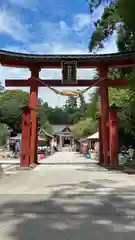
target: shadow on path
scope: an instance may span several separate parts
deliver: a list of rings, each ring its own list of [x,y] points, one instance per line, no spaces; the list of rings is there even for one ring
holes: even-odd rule
[[[31,240],[44,239],[51,240],[55,239],[62,240],[76,240],[101,239],[106,240],[111,239],[120,240],[135,239],[135,187],[123,188],[119,188],[115,189],[114,187],[106,188],[103,183],[97,184],[85,181],[78,184],[65,184],[50,186],[48,186],[53,188],[51,195],[47,196],[45,193],[36,195],[29,194],[25,195],[12,195],[12,199],[8,200],[2,205],[2,202],[6,196],[1,197],[0,212],[1,234],[1,238],[19,240]],[[5,198],[8,199],[8,194]]]

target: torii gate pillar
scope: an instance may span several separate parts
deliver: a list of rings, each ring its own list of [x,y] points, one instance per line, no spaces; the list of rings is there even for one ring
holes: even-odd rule
[[[103,138],[102,134],[101,121],[101,115],[99,118],[99,142],[100,140],[99,151],[100,155],[99,156],[99,163],[102,164],[104,160],[103,151]]]
[[[37,147],[38,143],[37,128],[37,112],[38,96],[38,87],[39,83],[38,83],[40,68],[36,67],[38,66],[32,66],[34,67],[30,68],[31,73],[30,84],[30,94],[29,103],[29,107],[31,110],[31,126],[30,143],[30,164],[37,164]]]
[[[107,165],[110,163],[109,150],[109,105],[108,88],[108,80],[107,76],[108,72],[108,68],[104,66],[101,66],[99,70],[100,78],[100,89],[101,107],[101,113],[100,111],[101,117],[101,130],[102,140],[103,148],[104,164]]]
[[[109,122],[110,138],[110,165],[113,167],[117,167],[118,165],[118,121],[117,114],[119,109],[115,104],[111,104],[113,105],[109,108]]]
[[[20,161],[20,167],[23,167],[24,168],[29,166],[30,162],[30,151],[29,153],[30,145],[30,134],[31,124],[30,111],[29,107],[25,107],[23,110],[22,117],[22,135],[21,144]]]
[[[101,120],[101,116],[98,116],[97,118],[99,126],[99,164],[103,164],[104,160],[103,162],[104,159],[103,152],[103,142],[102,135]]]

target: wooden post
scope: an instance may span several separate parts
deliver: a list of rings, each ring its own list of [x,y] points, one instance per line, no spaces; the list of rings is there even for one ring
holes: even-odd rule
[[[104,163],[106,165],[108,165],[110,161],[109,158],[109,126],[108,128],[109,120],[109,105],[108,88],[108,80],[107,78],[108,68],[103,66],[103,67],[100,68],[100,78],[101,80],[100,85],[100,89],[101,107],[101,132],[103,145]]]
[[[114,104],[109,108],[109,123],[110,139],[110,163],[112,167],[114,167],[118,166],[118,126],[117,113],[119,108]]]
[[[20,167],[28,167],[30,163],[30,134],[31,124],[30,113],[30,109],[27,107],[25,107],[22,116],[22,134],[21,143],[20,160]]]
[[[30,83],[30,91],[29,106],[31,110],[31,134],[30,139],[31,137],[30,144],[30,164],[37,164],[37,131],[37,113],[36,113],[38,101],[38,82],[37,78],[39,78],[39,75],[40,69],[35,66],[32,66],[34,67],[30,69],[31,73]]]

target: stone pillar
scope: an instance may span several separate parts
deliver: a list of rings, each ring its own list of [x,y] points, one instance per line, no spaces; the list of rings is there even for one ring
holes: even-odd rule
[[[114,167],[118,166],[118,122],[117,113],[119,108],[114,104],[109,108],[109,123],[110,139],[110,164],[113,168]]]
[[[29,152],[30,148],[30,130],[31,128],[30,109],[27,107],[23,109],[22,118],[22,134],[21,143],[20,160],[20,167],[28,167],[30,163],[30,150]]]
[[[100,89],[101,107],[101,131],[103,146],[104,164],[107,165],[108,165],[110,161],[108,160],[110,159],[109,154],[109,126],[108,128],[109,120],[109,105],[108,88],[108,80],[107,78],[108,68],[102,67],[100,69],[100,81],[101,79],[100,85]]]
[[[31,79],[30,77],[31,82],[30,89],[30,93],[29,106],[31,109],[31,132],[30,149],[30,163],[33,164],[37,164],[37,143],[38,145],[37,138],[37,114],[36,109],[37,111],[38,97],[38,82],[37,78],[39,78],[39,75],[40,69],[35,66],[34,67],[30,69],[31,73]]]

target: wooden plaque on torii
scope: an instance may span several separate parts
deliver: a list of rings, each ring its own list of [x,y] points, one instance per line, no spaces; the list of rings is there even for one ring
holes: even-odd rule
[[[62,82],[64,85],[69,84],[73,85],[76,84],[77,84],[77,62],[75,61],[63,61],[61,62],[62,70]]]

